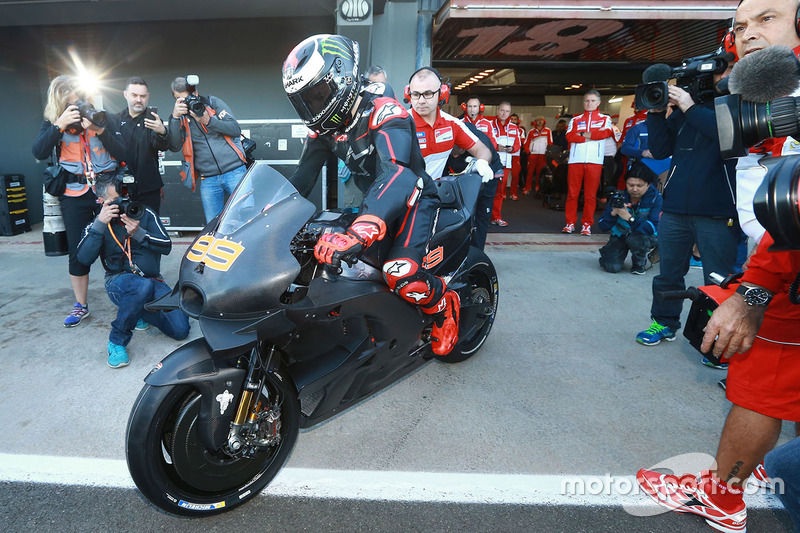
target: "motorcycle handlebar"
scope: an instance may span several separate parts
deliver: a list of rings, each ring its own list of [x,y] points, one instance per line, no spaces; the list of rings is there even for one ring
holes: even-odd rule
[[[689,299],[693,301],[697,300],[700,295],[700,291],[695,287],[690,287],[685,290],[673,291],[661,291],[656,293],[657,298],[661,300],[672,300]]]

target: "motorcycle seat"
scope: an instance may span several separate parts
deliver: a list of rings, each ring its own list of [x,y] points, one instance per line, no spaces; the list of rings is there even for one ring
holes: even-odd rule
[[[436,180],[437,191],[440,201],[440,208],[457,208],[460,206],[459,199],[459,191],[455,181],[453,180]]]

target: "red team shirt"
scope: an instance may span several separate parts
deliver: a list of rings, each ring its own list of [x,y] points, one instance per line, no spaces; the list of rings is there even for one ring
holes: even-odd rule
[[[437,117],[432,127],[414,110],[410,110],[415,123],[418,143],[425,161],[426,171],[433,179],[438,180],[443,174],[448,157],[454,146],[469,150],[478,142],[478,138],[466,127],[462,121],[440,110],[437,110]]]
[[[491,121],[480,114],[476,117],[475,121],[470,120],[469,116],[465,113],[463,120],[466,123],[471,123],[475,125],[477,129],[488,136],[492,143],[495,150],[497,147],[497,143]]]

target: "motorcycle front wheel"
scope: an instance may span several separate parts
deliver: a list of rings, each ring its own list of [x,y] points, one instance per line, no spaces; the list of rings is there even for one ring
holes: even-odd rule
[[[489,335],[496,316],[499,292],[496,270],[491,262],[487,260],[474,263],[468,273],[469,283],[463,291],[459,290],[461,301],[459,324],[459,339],[456,345],[448,355],[434,357],[446,363],[456,363],[464,361],[476,353]]]
[[[296,441],[299,430],[300,407],[294,387],[275,371],[268,375],[260,400],[279,405],[280,415],[280,442],[246,457],[233,457],[220,450],[209,450],[201,442],[197,434],[197,426],[200,413],[201,396],[198,390],[188,385],[154,387],[146,385],[139,394],[129,419],[126,437],[126,453],[129,470],[136,485],[143,495],[156,506],[170,513],[191,516],[205,516],[222,512],[247,501],[269,484],[285,463]]]

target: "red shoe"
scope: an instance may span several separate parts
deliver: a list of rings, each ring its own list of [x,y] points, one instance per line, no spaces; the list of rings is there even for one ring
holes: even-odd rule
[[[587,236],[591,236],[591,224],[583,223],[581,231],[581,235]]]
[[[437,314],[431,333],[432,341],[431,345],[432,349],[435,354],[444,356],[451,352],[458,340],[459,319],[460,307],[460,299],[457,293],[452,290],[447,290],[443,298],[445,301],[446,308],[441,313]]]
[[[562,233],[572,234],[575,230],[575,227],[573,223],[567,223],[563,229],[562,228]]]
[[[515,201],[519,199],[517,195],[515,194],[511,194],[510,199],[514,201]]]
[[[679,477],[649,470],[642,469],[637,472],[636,479],[643,490],[658,504],[675,512],[696,514],[704,518],[712,528],[728,533],[744,533],[746,528],[747,513],[745,503],[741,501],[733,509],[723,510],[717,503],[713,501],[703,488],[711,475],[706,471],[697,476],[686,475]]]

